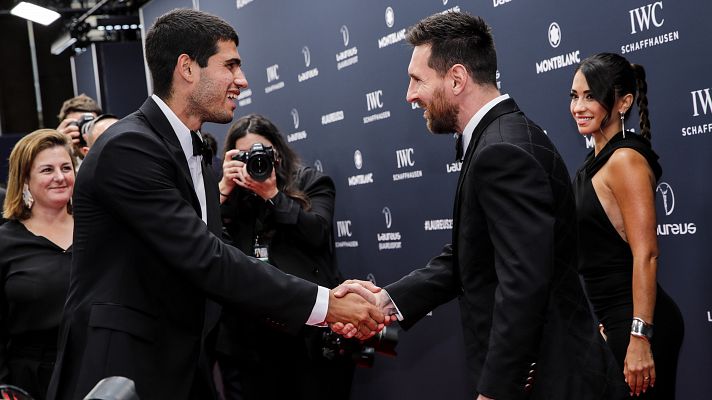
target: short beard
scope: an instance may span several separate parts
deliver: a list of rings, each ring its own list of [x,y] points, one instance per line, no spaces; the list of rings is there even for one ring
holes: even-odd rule
[[[224,124],[231,122],[233,118],[232,113],[227,112],[223,109],[209,110],[211,101],[219,101],[218,95],[219,91],[213,81],[203,77],[204,81],[200,83],[197,89],[189,95],[188,102],[188,108],[190,113],[199,117],[201,123],[210,122]]]
[[[437,89],[433,94],[433,99],[427,108],[426,115],[426,121],[428,130],[433,133],[438,134],[451,134],[457,132],[457,122],[459,111],[456,106],[450,103],[445,99],[444,90],[442,89]]]

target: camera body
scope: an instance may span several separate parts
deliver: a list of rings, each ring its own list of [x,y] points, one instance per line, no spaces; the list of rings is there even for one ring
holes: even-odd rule
[[[251,147],[249,151],[241,151],[231,158],[234,160],[240,161],[246,164],[247,171],[253,180],[264,181],[271,176],[274,166],[275,160],[274,149],[269,146],[265,146],[260,143],[254,143]]]
[[[359,367],[372,368],[374,361],[376,352],[391,356],[397,356],[395,349],[398,342],[398,328],[388,326],[371,338],[362,342],[356,339],[347,339],[331,331],[327,331],[323,332],[322,345],[322,355],[329,360],[334,360],[338,358],[351,358]]]
[[[87,146],[87,143],[84,137],[90,124],[88,124],[96,118],[93,113],[83,113],[79,118],[79,119],[71,122],[67,125],[73,125],[78,127],[80,134],[78,138],[79,140],[79,146],[82,147]]]

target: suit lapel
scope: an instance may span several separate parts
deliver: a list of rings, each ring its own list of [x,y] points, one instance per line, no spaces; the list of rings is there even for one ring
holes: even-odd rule
[[[465,181],[465,177],[469,171],[469,167],[471,163],[475,150],[484,131],[491,123],[501,116],[508,113],[519,111],[520,110],[512,98],[501,101],[485,114],[473,132],[470,142],[466,150],[458,181],[454,199],[453,224],[452,238],[453,250],[455,253],[457,250],[457,234],[459,230],[460,194]]]
[[[166,145],[176,164],[182,172],[183,177],[192,189],[193,184],[186,158],[177,136],[168,120],[156,103],[149,97],[138,110],[145,116],[146,120],[156,134],[161,137],[163,141]],[[200,215],[200,204],[194,189],[191,194],[191,199],[192,203]]]

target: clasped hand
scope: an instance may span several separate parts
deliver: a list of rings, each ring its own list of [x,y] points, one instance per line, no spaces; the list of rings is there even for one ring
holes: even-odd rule
[[[365,340],[375,335],[392,322],[396,320],[395,307],[386,291],[368,281],[348,280],[336,288],[331,290],[329,308],[326,321],[334,332],[348,338],[354,337],[361,340]]]

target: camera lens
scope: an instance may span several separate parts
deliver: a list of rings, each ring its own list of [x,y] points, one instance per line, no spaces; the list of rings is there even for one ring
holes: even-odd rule
[[[258,181],[264,181],[269,178],[272,172],[273,166],[271,158],[265,153],[261,153],[257,154],[251,154],[247,162],[247,170],[252,178]]]

